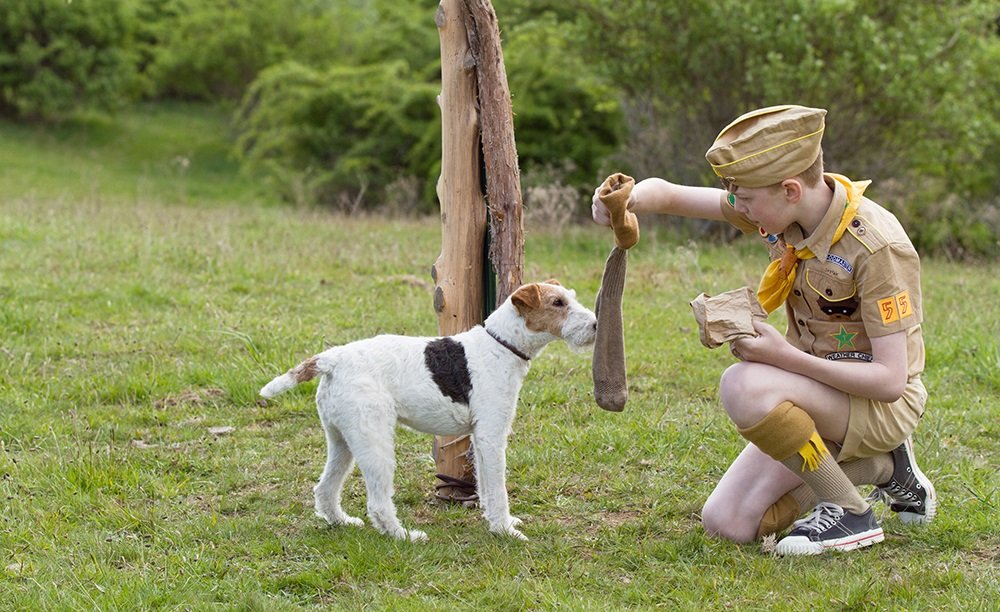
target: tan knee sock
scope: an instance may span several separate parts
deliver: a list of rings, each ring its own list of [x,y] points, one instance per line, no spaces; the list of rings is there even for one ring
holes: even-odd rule
[[[890,452],[877,456],[845,462],[840,464],[842,471],[854,485],[875,484],[885,483],[893,476],[894,463]],[[819,501],[815,493],[807,484],[803,483],[789,493],[797,502],[799,507],[803,510],[813,508]]]
[[[803,410],[790,402],[782,402],[761,420],[747,428],[738,428],[739,433],[758,448],[796,473],[816,494],[819,500],[834,503],[856,514],[867,510],[868,505],[829,452],[815,428],[812,418]]]

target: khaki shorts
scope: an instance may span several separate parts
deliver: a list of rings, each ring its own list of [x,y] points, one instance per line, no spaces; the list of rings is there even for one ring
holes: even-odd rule
[[[890,451],[897,447],[915,430],[924,410],[927,399],[927,392],[919,377],[915,377],[908,382],[901,398],[891,403],[877,401],[852,395],[848,430],[838,458],[838,461],[876,456]]]

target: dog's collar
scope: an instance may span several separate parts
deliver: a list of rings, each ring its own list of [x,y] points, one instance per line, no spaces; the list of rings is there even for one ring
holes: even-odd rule
[[[501,345],[520,358],[525,361],[530,361],[530,357],[506,341],[501,338],[491,330],[484,327],[485,331],[495,340]]]

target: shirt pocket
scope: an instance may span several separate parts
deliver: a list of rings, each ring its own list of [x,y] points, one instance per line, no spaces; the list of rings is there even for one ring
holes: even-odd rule
[[[852,277],[842,277],[820,269],[806,269],[805,285],[823,301],[833,303],[853,301],[857,294],[857,285]]]

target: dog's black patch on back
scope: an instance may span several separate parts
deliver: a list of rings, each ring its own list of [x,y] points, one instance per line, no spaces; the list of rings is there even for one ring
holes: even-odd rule
[[[429,342],[425,349],[425,364],[431,374],[433,380],[443,394],[456,402],[468,405],[472,385],[464,348],[461,344],[449,338],[441,338]]]

